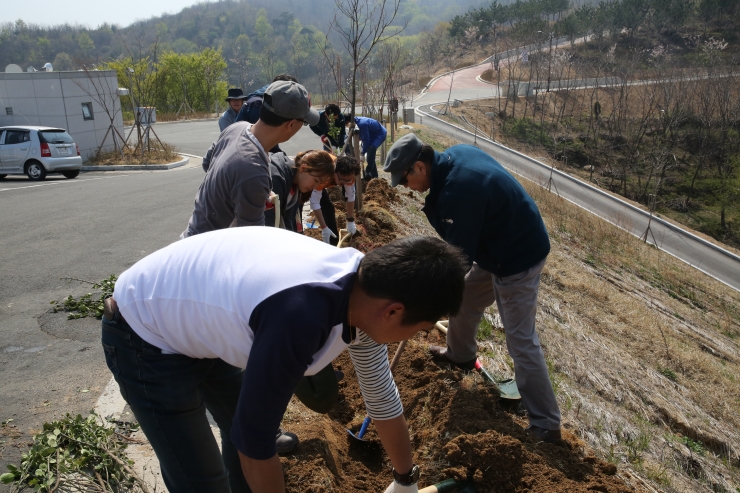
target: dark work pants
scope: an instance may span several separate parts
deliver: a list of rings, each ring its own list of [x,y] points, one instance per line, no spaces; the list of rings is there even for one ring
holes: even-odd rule
[[[336,219],[336,213],[335,208],[329,196],[327,189],[323,189],[321,198],[320,205],[324,220],[327,226],[337,237],[330,239],[330,244],[334,246],[338,244],[338,236],[339,236]]]
[[[102,318],[102,340],[107,364],[118,384],[122,395],[129,405],[157,456],[166,488],[173,493],[189,492],[218,493],[250,493],[249,488],[243,475],[237,451],[230,439],[231,426],[241,388],[243,370],[230,365],[219,359],[197,359],[175,354],[162,354],[160,349],[143,341],[117,313],[112,321]],[[206,416],[206,408],[211,414],[220,428],[222,448],[220,452]]]
[[[378,173],[376,163],[376,157],[377,147],[370,146],[366,150],[366,160],[367,164],[365,170],[365,179],[368,180],[374,178],[378,178]]]

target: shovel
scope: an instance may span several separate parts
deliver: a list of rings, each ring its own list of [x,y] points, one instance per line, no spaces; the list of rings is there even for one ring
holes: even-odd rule
[[[471,483],[467,481],[457,481],[453,479],[449,479],[418,490],[418,493],[449,493],[462,490],[462,493],[474,493]]]
[[[508,379],[497,381],[490,372],[483,367],[477,358],[475,364],[475,369],[480,372],[484,379],[488,381],[498,388],[501,399],[510,400],[521,400],[521,396],[518,390],[515,379]],[[448,328],[444,326],[442,322],[437,322],[434,327],[446,335],[448,330]]]
[[[365,440],[363,438],[371,421],[370,416],[366,416],[363,421],[359,430],[356,435],[349,429],[346,430],[353,438],[364,442]],[[392,360],[390,366],[390,371],[393,372],[398,362],[407,342],[406,340],[400,342]]]

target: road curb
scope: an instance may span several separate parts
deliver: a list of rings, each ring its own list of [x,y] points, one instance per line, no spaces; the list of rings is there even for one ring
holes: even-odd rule
[[[149,170],[169,170],[183,166],[189,163],[191,157],[184,157],[183,159],[177,162],[167,164],[155,165],[132,165],[110,166],[82,166],[80,171],[126,171]]]
[[[527,155],[484,137],[480,135],[475,135],[476,138],[509,152],[536,164],[557,175],[564,179],[572,181],[592,191],[608,198],[646,217],[650,216],[649,212],[644,210],[608,193],[601,189],[554,168]],[[740,256],[733,253],[686,230],[653,214],[652,220],[658,222],[669,229],[687,236],[721,254],[733,260],[740,262]],[[425,112],[416,107],[415,112],[433,119],[448,126],[455,128],[472,136],[475,134],[463,128],[445,121],[431,114]],[[736,289],[726,282],[707,272],[695,265],[688,263],[694,267],[726,285]],[[441,103],[427,104],[431,108],[432,104],[443,104]]]

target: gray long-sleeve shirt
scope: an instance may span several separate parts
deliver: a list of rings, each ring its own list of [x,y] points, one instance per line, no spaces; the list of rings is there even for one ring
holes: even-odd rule
[[[264,209],[272,187],[269,168],[269,157],[259,142],[250,131],[252,125],[245,122],[236,122],[223,131],[213,147],[211,163],[195,197],[194,211],[189,221],[187,229],[182,233],[181,238],[233,226],[264,226]]]

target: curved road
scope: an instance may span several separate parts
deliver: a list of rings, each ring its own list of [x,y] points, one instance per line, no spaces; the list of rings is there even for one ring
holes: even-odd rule
[[[719,247],[659,218],[653,217],[650,226],[652,233],[648,240],[661,249],[733,288],[740,291],[740,256]],[[645,211],[636,207],[589,184],[576,179],[557,170],[552,170],[553,178],[559,194],[571,202],[639,237],[644,234],[648,226],[649,214]],[[479,136],[475,137],[473,133],[450,124],[436,117],[433,104],[425,104],[416,108],[417,115],[423,117],[423,123],[452,136],[465,143],[472,144],[475,140],[480,148],[495,158],[511,171],[543,186],[547,186],[551,171],[550,167],[530,157]]]

